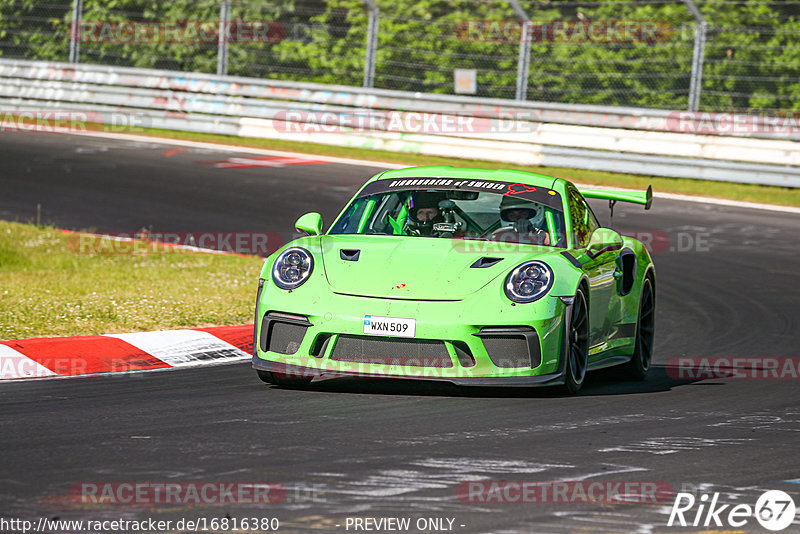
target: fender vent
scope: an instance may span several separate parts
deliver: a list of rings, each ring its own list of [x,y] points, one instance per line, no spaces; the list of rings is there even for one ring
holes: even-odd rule
[[[635,284],[637,265],[637,256],[629,249],[624,249],[618,259],[618,267],[622,272],[622,276],[618,283],[618,291],[621,296],[625,296],[631,292]]]
[[[503,260],[503,258],[489,257],[481,257],[473,263],[470,267],[473,268],[485,268],[490,267],[494,265]]]
[[[345,261],[354,261],[352,262],[358,261],[360,254],[360,250],[356,250],[340,249],[340,258]]]

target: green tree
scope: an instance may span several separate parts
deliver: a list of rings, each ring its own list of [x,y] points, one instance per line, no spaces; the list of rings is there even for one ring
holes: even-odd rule
[[[52,0],[46,4],[33,0],[0,0],[0,57],[13,58],[63,61],[69,59],[69,43],[72,0]]]
[[[655,23],[665,30],[658,40],[566,40],[540,39],[532,42],[528,95],[531,100],[676,109],[687,107],[695,23],[683,2],[632,2],[624,0],[578,3],[572,0],[523,1],[524,9],[535,22],[629,20]],[[468,22],[514,28],[516,17],[507,0],[376,0],[381,12],[375,80],[375,87],[431,93],[453,93],[453,71],[458,68],[477,69],[478,96],[514,98],[520,42],[498,35],[464,32]],[[702,109],[800,109],[800,2],[697,0],[709,26],[701,100]],[[267,22],[283,32],[281,39],[270,42],[232,42],[229,46],[229,73],[243,76],[361,86],[363,78],[368,15],[362,0],[232,0],[232,20],[237,23]],[[62,61],[68,57],[72,0],[54,0],[45,5],[35,0],[0,0],[0,56]],[[81,42],[81,62],[214,73],[217,65],[217,39],[206,42],[130,42],[102,39],[96,42]],[[212,22],[219,18],[220,0],[84,0],[84,22],[134,21],[147,22]]]

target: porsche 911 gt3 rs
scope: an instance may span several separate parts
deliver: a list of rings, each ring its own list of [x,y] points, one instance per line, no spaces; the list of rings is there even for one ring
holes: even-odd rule
[[[644,380],[652,359],[656,282],[654,265],[643,243],[601,226],[585,198],[652,205],[652,192],[579,189],[567,180],[530,172],[443,167],[419,167],[380,173],[366,182],[324,234],[320,214],[308,213],[297,221],[296,228],[307,235],[283,246],[266,260],[260,276],[255,314],[253,366],[262,380],[272,384],[297,385],[336,378],[361,377],[437,380],[463,385],[506,386],[560,386],[572,394],[582,387],[587,371],[617,365],[626,378]]]

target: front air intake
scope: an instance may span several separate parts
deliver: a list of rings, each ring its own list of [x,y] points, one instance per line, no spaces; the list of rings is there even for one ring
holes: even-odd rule
[[[262,321],[260,340],[260,347],[262,351],[268,351],[288,355],[296,354],[304,338],[308,327],[312,326],[305,317],[272,312],[265,315]]]
[[[334,346],[331,356],[331,360],[357,363],[419,367],[451,368],[453,364],[444,342],[432,340],[402,339],[351,335],[339,335]]]
[[[532,327],[492,327],[483,329],[475,335],[480,338],[492,363],[498,368],[537,368],[541,363],[541,350],[537,333]]]

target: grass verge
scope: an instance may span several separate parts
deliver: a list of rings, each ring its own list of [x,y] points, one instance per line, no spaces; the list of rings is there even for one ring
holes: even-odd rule
[[[53,228],[0,221],[0,339],[112,333],[250,323],[259,270],[263,260],[257,257],[244,257],[193,252],[175,248],[122,248],[111,242],[92,248],[95,254],[83,253],[74,243],[75,237]]]
[[[448,165],[484,168],[503,168],[534,171],[565,178],[577,183],[636,189],[643,189],[651,184],[656,191],[789,206],[800,206],[800,188],[789,188],[681,178],[671,178],[553,167],[531,167],[480,160],[471,160],[391,152],[387,151],[296,142],[177,131],[146,128],[136,128],[128,133],[173,139],[188,140],[275,150],[305,153],[402,164],[411,166],[426,165]]]

